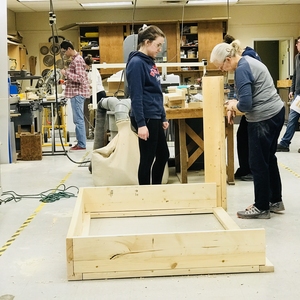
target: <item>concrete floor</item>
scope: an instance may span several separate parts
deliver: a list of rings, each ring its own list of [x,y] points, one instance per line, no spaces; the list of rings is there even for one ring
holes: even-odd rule
[[[29,300],[60,299],[64,300],[121,299],[131,300],[140,299],[221,299],[230,300],[235,299],[254,300],[284,299],[293,300],[300,299],[300,293],[298,286],[300,279],[300,173],[300,155],[297,151],[300,146],[300,132],[296,132],[291,148],[291,153],[277,153],[283,185],[283,195],[286,211],[282,214],[273,214],[269,220],[244,220],[236,218],[236,211],[243,209],[253,202],[253,182],[236,181],[235,185],[227,186],[228,213],[241,228],[265,228],[266,232],[267,257],[275,267],[275,273],[252,273],[188,276],[77,281],[67,282],[65,240],[76,198],[65,198],[50,204],[42,204],[38,198],[26,198],[17,202],[13,201],[0,204],[0,300],[7,299]],[[86,167],[81,167],[62,155],[44,156],[41,161],[18,161],[12,164],[1,165],[2,191],[13,191],[21,195],[38,194],[63,184],[67,187],[80,187],[93,186],[92,177]],[[76,161],[85,160],[91,156],[92,141],[88,141],[88,151],[84,153],[71,153],[70,157]],[[202,181],[203,172],[189,172],[189,182]],[[178,182],[174,173],[174,168],[170,168],[170,183]],[[69,192],[76,192],[76,188],[70,188]]]

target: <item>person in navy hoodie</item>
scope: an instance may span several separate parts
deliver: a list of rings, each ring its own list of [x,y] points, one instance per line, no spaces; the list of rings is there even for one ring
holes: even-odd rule
[[[164,170],[169,158],[169,151],[166,139],[165,131],[169,125],[166,116],[163,103],[163,96],[160,81],[160,75],[155,63],[155,59],[157,55],[161,50],[165,37],[164,33],[156,26],[148,26],[144,25],[139,31],[138,36],[138,50],[130,53],[128,59],[126,67],[126,76],[129,95],[131,99],[131,110],[130,114],[131,124],[138,136],[140,156],[140,160],[138,170],[138,181],[140,185],[161,184]]]

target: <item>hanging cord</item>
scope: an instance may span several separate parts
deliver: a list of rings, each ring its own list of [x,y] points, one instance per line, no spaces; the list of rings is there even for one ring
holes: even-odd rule
[[[49,23],[51,27],[52,41],[53,49],[55,49],[55,36],[54,29],[56,33],[56,36],[58,36],[58,33],[56,25],[56,15],[54,11],[52,0],[50,0],[49,22]],[[57,85],[58,79],[57,81],[56,62],[56,55],[55,51],[53,51],[54,65],[54,77],[55,97],[55,108],[57,116],[59,116],[59,107],[58,96]],[[78,162],[73,160],[68,154],[67,150],[65,149],[62,137],[61,130],[60,122],[58,126],[60,142],[62,146],[64,153],[68,158],[73,163],[81,165],[85,163],[89,163],[90,161],[91,160],[87,160]],[[54,131],[52,135],[54,139]]]
[[[180,38],[180,47],[181,45],[182,40],[183,36],[183,30],[184,26],[183,26],[185,11],[185,6],[188,1],[187,1],[183,4],[182,9],[181,23]],[[175,56],[167,61],[171,62],[175,59],[176,60],[177,55],[175,55]]]
[[[185,5],[184,3],[182,10],[181,24],[180,39],[180,44],[181,42],[183,37],[183,33],[184,23],[183,24],[184,20],[185,6]]]
[[[228,33],[229,20],[230,16],[229,7],[229,0],[227,0],[227,31]]]
[[[136,8],[137,0],[135,0],[133,8],[132,23],[131,34],[134,34],[134,28],[135,14]]]
[[[117,90],[116,91],[113,96],[116,97],[117,97],[118,93],[121,92],[125,92],[125,91],[120,89],[122,81],[124,74],[124,70],[123,68],[121,75],[120,81],[119,81]]]
[[[67,198],[76,197],[79,191],[78,187],[74,186],[70,186],[66,188],[65,184],[61,184],[56,188],[47,190],[38,194],[26,194],[22,195],[17,193],[13,191],[8,191],[2,192],[2,194],[0,197],[0,205],[11,201],[18,202],[25,198],[36,198],[41,199],[38,201],[45,203],[51,203],[59,200],[63,198]],[[74,188],[76,189],[76,194],[72,193],[67,190]]]

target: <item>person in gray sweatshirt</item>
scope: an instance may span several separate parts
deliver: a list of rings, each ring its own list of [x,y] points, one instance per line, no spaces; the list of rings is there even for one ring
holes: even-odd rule
[[[211,54],[210,61],[222,71],[234,71],[234,76],[237,100],[229,100],[227,106],[227,115],[229,123],[232,124],[236,111],[244,112],[248,125],[249,158],[249,162],[254,184],[254,203],[242,211],[237,212],[238,218],[251,219],[270,219],[270,212],[278,212],[284,210],[284,206],[282,200],[282,188],[280,175],[277,162],[276,154],[277,141],[284,122],[284,105],[274,85],[273,80],[266,66],[258,60],[249,56],[242,56],[239,42],[234,40],[231,44],[221,43],[215,46]]]

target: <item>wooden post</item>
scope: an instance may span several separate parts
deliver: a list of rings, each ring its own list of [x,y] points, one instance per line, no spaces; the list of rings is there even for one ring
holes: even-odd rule
[[[203,85],[203,116],[204,138],[204,153],[205,175],[205,183],[215,182],[217,186],[217,207],[223,207],[226,211],[227,207],[226,178],[226,173],[225,134],[224,103],[224,80],[223,76],[214,76],[210,77],[203,77],[202,81]]]

